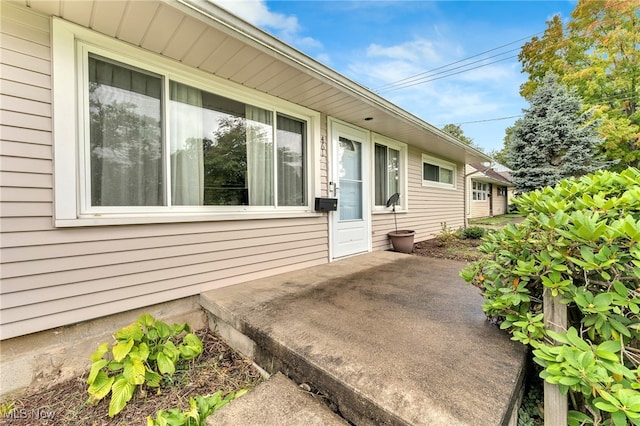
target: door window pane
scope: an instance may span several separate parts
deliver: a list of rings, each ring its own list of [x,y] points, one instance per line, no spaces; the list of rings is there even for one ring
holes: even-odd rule
[[[361,154],[361,143],[340,137],[339,142],[339,199],[338,203],[340,216],[340,220],[351,220],[362,219],[362,197]]]
[[[347,181],[341,180],[340,191],[340,198],[338,203],[340,215],[340,220],[358,220],[363,218],[362,211],[362,182],[358,181]]]
[[[89,94],[90,130],[89,134],[91,201],[91,206],[158,206],[164,204],[164,189],[161,108],[162,78],[89,55]]]

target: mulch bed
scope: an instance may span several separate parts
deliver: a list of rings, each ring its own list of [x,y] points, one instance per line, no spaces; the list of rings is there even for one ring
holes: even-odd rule
[[[482,255],[477,249],[483,242],[479,239],[460,239],[454,238],[442,244],[436,238],[416,243],[414,245],[413,255],[448,259],[467,262],[477,261]]]
[[[13,399],[2,403],[14,403],[12,411],[0,417],[1,425],[146,425],[146,418],[150,415],[155,418],[156,411],[178,407],[184,410],[189,409],[189,396],[212,394],[221,389],[225,393],[256,386],[262,379],[260,374],[251,362],[234,351],[212,333],[204,330],[196,333],[203,342],[203,353],[185,369],[175,373],[171,382],[161,388],[161,394],[149,388],[147,393],[138,391],[122,412],[111,419],[108,416],[109,395],[94,406],[85,404],[88,397],[87,390],[86,375],[57,384],[33,394],[15,395]]]

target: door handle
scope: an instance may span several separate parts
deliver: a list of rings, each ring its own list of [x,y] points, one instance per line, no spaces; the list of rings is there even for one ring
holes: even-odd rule
[[[339,187],[338,187],[336,182],[329,182],[329,191],[333,193],[334,195],[337,194]]]

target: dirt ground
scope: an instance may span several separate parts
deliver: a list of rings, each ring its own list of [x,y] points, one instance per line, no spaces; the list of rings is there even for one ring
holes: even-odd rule
[[[436,238],[420,242],[414,244],[413,255],[449,259],[467,262],[478,260],[482,254],[476,248],[483,242],[479,239],[453,239],[442,245]]]

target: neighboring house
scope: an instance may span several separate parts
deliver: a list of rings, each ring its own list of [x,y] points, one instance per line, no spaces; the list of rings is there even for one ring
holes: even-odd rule
[[[506,214],[510,198],[513,196],[514,188],[513,184],[510,179],[509,171],[497,171],[497,167],[480,163],[472,163],[466,165],[465,169],[467,194],[466,193],[467,207],[467,218],[471,219]]]
[[[2,293],[0,335],[6,349],[9,339],[123,312],[196,297],[202,291],[325,263],[346,256],[391,248],[386,234],[395,226],[385,200],[399,191],[398,227],[416,230],[416,241],[432,238],[444,222],[455,228],[464,225],[464,164],[490,160],[487,156],[459,142],[419,118],[218,7],[202,0],[135,0],[114,2],[62,0],[1,2],[2,71],[1,256]],[[314,210],[317,197],[338,198],[336,213]],[[31,336],[30,347],[41,345]]]

